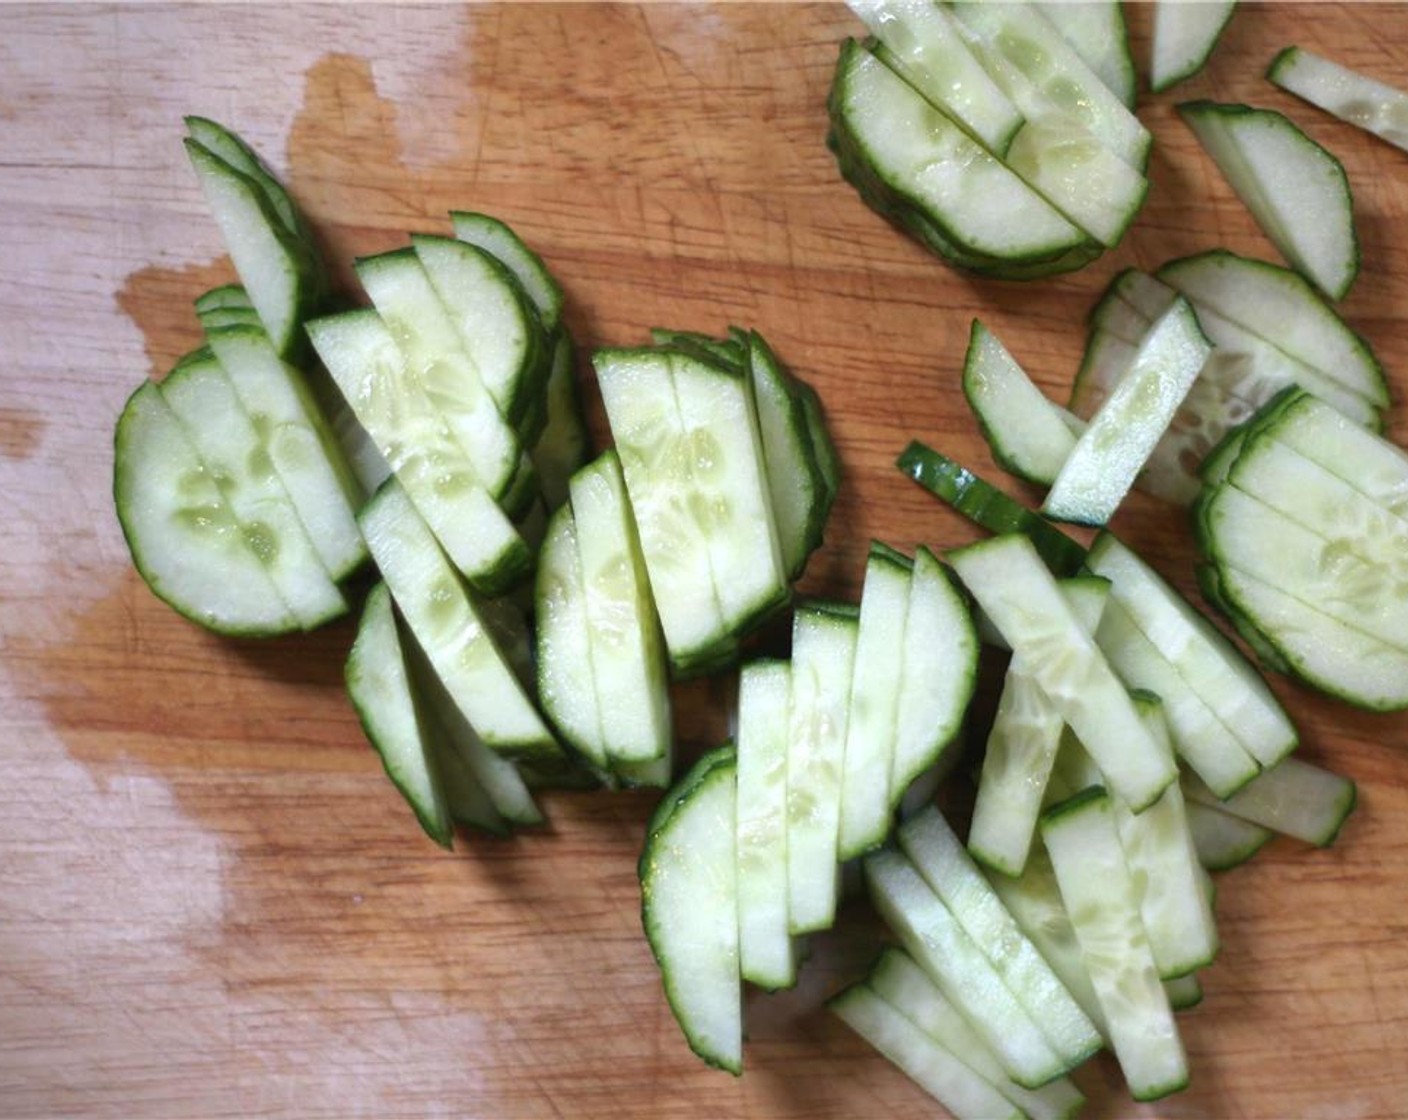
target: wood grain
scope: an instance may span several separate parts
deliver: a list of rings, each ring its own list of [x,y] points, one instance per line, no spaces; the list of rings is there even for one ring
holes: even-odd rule
[[[1273,252],[1171,111],[1177,97],[1208,95],[1283,108],[1343,159],[1354,187],[1365,269],[1343,310],[1379,351],[1401,400],[1408,390],[1408,157],[1292,100],[1259,79],[1274,50],[1295,41],[1394,82],[1408,67],[1408,10],[1394,5],[1243,6],[1208,73],[1140,109],[1157,137],[1150,202],[1122,248],[1080,274],[1028,287],[970,280],[948,270],[869,213],[839,180],[824,145],[824,98],[838,38],[858,30],[841,7],[792,5],[430,8],[257,6],[6,7],[0,17],[0,336],[0,720],[7,762],[0,812],[0,1113],[10,1116],[920,1117],[936,1113],[925,1097],[818,1007],[870,957],[876,929],[858,904],[819,945],[796,993],[749,997],[748,1073],[737,1082],[694,1061],[669,1017],[639,924],[634,865],[650,795],[551,795],[549,830],[441,854],[422,838],[362,740],[339,683],[351,625],[272,643],[217,641],[162,608],[131,571],[110,504],[112,423],[127,393],[198,340],[190,300],[231,273],[180,147],[180,115],[197,111],[235,124],[285,175],[339,263],[398,244],[409,230],[445,230],[450,206],[484,209],[508,219],[543,252],[569,292],[569,323],[585,346],[636,341],[656,323],[716,331],[731,321],[757,325],[822,393],[848,472],[825,544],[805,579],[808,590],[855,596],[868,538],[952,547],[974,533],[896,474],[891,460],[910,437],[926,438],[982,470],[992,468],[959,395],[956,375],[970,318],[980,314],[1052,393],[1064,393],[1080,355],[1083,315],[1114,271],[1218,245],[1265,256]],[[1329,852],[1280,843],[1219,882],[1222,955],[1205,977],[1206,1002],[1184,1018],[1194,1074],[1191,1090],[1155,1107],[1131,1105],[1108,1059],[1081,1073],[1095,1116],[1402,1116],[1408,1096],[1408,735],[1403,718],[1360,715],[1279,679],[1272,682],[1304,728],[1305,754],[1358,780],[1362,807]],[[1181,516],[1139,497],[1119,513],[1118,529],[1186,589],[1192,548]],[[721,735],[731,685],[721,680],[679,690],[678,733],[695,746]],[[1135,6],[1130,16],[1142,50],[1149,13]],[[1408,436],[1399,405],[1389,430]]]

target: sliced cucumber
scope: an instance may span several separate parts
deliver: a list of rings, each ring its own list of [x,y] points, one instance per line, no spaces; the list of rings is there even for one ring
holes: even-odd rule
[[[811,443],[823,488],[821,519],[824,523],[838,493],[842,476],[842,466],[839,454],[828,430],[819,396],[810,386],[799,382],[793,382],[793,389],[801,400],[811,439]]]
[[[303,629],[312,629],[347,612],[348,606],[315,549],[270,455],[268,434],[262,436],[242,406],[227,374],[214,357],[196,357],[179,365],[161,384],[159,391],[184,429],[190,443],[199,448],[200,460],[239,524],[249,546],[255,550],[284,601]]]
[[[1357,126],[1404,150],[1408,150],[1408,94],[1297,46],[1284,48],[1274,59],[1267,72],[1268,80],[1346,122]]]
[[[1258,223],[1288,262],[1332,299],[1344,298],[1359,271],[1359,249],[1353,221],[1353,202],[1347,178],[1341,163],[1282,114],[1269,110],[1203,101],[1180,104],[1179,112]]]
[[[979,648],[971,611],[951,575],[926,547],[919,547],[914,561],[904,627],[904,641],[889,792],[891,806],[898,804],[919,776],[939,763],[946,749],[958,734],[976,685]]]
[[[1050,486],[1076,445],[1076,437],[1059,408],[1051,403],[992,332],[976,319],[972,323],[962,382],[964,394],[997,463],[1011,474],[1028,481]]]
[[[793,934],[828,928],[835,916],[838,848],[846,791],[843,766],[848,742],[849,713],[853,703],[851,683],[859,652],[857,621],[812,603],[797,609],[793,621],[790,724],[787,760],[787,841],[789,916]],[[870,775],[871,782],[886,785],[888,770],[877,770]]]
[[[312,343],[358,419],[385,456],[400,483],[457,568],[488,594],[506,588],[521,575],[529,563],[529,550],[410,369],[393,336],[376,313],[364,309],[308,322],[307,329]]]
[[[1195,974],[1190,974],[1173,979],[1164,981],[1163,985],[1173,1011],[1177,1012],[1191,1009],[1202,1002],[1204,995],[1202,987]]]
[[[736,837],[736,758],[731,746],[707,753],[666,797],[653,817],[639,864],[644,929],[661,972],[668,1001],[691,1049],[710,1065],[740,1074],[742,1066],[742,1008],[739,954],[739,918]]]
[[[931,103],[980,141],[992,154],[1001,157],[1025,119],[973,55],[945,6],[920,0],[849,0],[848,6],[864,22],[883,48],[883,60]]]
[[[788,757],[791,672],[786,661],[756,661],[742,667],[739,682],[737,761],[737,881],[741,977],[770,991],[792,986],[796,981],[797,960],[789,922],[787,798],[788,794]]]
[[[1102,1044],[1098,1031],[1000,902],[938,810],[932,806],[908,820],[897,832],[901,849],[972,940],[985,954],[1000,978],[1069,1069],[1075,1067],[1100,1049]]]
[[[1009,876],[1019,875],[1025,865],[1065,722],[1037,683],[1023,657],[1013,657],[1008,668],[993,725],[986,744],[968,842],[968,850],[985,865]],[[1109,596],[1108,580],[1088,578],[1062,581],[1061,590],[1084,632],[1095,634]]]
[[[436,762],[423,733],[396,628],[390,594],[384,583],[378,583],[367,599],[345,672],[347,690],[369,741],[379,754],[386,774],[407,801],[427,835],[446,849],[453,847],[453,829]]]
[[[1037,5],[1044,16],[1127,108],[1134,109],[1136,97],[1136,77],[1128,42],[1126,25],[1118,0],[1055,0]]]
[[[1104,1011],[1111,1043],[1133,1096],[1139,1101],[1157,1099],[1184,1088],[1188,1081],[1187,1060],[1167,995],[1161,983],[1140,912],[1137,893],[1121,846],[1112,799],[1098,785],[1049,810],[1042,820],[1042,834],[1093,985]]]
[[[1088,524],[1104,524],[1127,493],[1165,431],[1211,351],[1189,303],[1180,299],[1159,319],[1142,340],[1132,364],[1094,418],[1063,465],[1043,505],[1043,512],[1054,518]]]
[[[1276,767],[1265,772],[1231,798],[1219,799],[1192,775],[1183,775],[1183,790],[1189,798],[1255,824],[1320,847],[1326,847],[1334,842],[1357,801],[1357,790],[1354,781],[1293,758],[1288,758]]]
[[[1205,869],[1216,872],[1231,869],[1249,860],[1275,836],[1273,831],[1208,805],[1189,800],[1184,807],[1199,860]]]
[[[950,553],[950,563],[1015,652],[1025,658],[1037,682],[1092,755],[1111,784],[1136,812],[1151,804],[1176,775],[1172,760],[1164,758],[1140,719],[1122,684],[1066,603],[1056,583],[1026,536],[1012,533]]]
[[[256,328],[263,333],[263,325],[257,311],[252,308],[232,307],[219,307],[197,312],[197,316],[203,329],[208,333],[212,330],[224,327],[239,326]]]
[[[1113,598],[1158,651],[1237,738],[1247,753],[1261,766],[1273,766],[1296,748],[1299,739],[1294,725],[1258,673],[1217,630],[1131,550],[1106,531],[1093,543],[1087,563],[1092,571],[1111,580]]]
[[[844,757],[844,773],[840,788],[839,857],[845,861],[883,844],[892,822],[891,776],[896,773],[895,749],[904,666],[906,627],[913,583],[910,561],[872,542],[863,586],[853,675],[849,689],[849,712],[843,752],[838,752],[838,765]]]
[[[1085,549],[1038,514],[1026,508],[963,466],[918,441],[910,443],[897,461],[898,468],[922,487],[989,532],[996,534],[1019,532],[1028,536],[1044,562],[1058,576],[1071,576],[1084,565]]]
[[[360,489],[312,395],[300,371],[280,360],[262,327],[231,326],[206,330],[208,343],[227,374],[236,394],[258,432],[321,561],[334,579],[343,579],[364,562],[367,552],[354,518],[361,501]]]
[[[258,187],[288,233],[311,244],[311,234],[302,216],[285,189],[254,150],[235,133],[213,120],[196,116],[186,116],[184,122],[191,139],[198,143],[236,171],[250,178]]]
[[[198,317],[203,313],[222,308],[249,310],[253,310],[253,306],[244,287],[236,282],[209,289],[196,298],[193,302]]]
[[[554,339],[551,367],[545,391],[546,423],[530,454],[539,479],[539,487],[549,511],[554,510],[568,499],[570,475],[589,457],[590,438],[585,423],[574,365],[573,344],[564,330]]]
[[[214,477],[155,383],[145,383],[129,398],[116,426],[113,494],[117,513],[136,569],[153,592],[184,617],[215,632],[230,635],[261,636],[296,631],[301,625],[274,585],[266,562],[273,542],[266,525],[242,522],[218,487]]]
[[[491,633],[483,613],[463,585],[405,491],[393,482],[384,486],[361,513],[359,521],[370,550],[406,622],[457,705],[486,744],[508,757],[550,762],[562,759],[562,753]]]
[[[906,1074],[959,1120],[1018,1120],[1026,1114],[956,1054],[920,1028],[865,985],[858,985],[844,991],[830,1001],[828,1007],[849,1026]]]
[[[1149,80],[1151,88],[1156,93],[1165,91],[1203,69],[1220,39],[1235,10],[1236,0],[1202,0],[1196,3],[1187,3],[1180,0],[1158,0],[1154,5],[1154,19],[1150,49]]]
[[[570,489],[590,645],[591,672],[600,707],[601,734],[607,758],[612,764],[641,765],[667,755],[671,731],[666,659],[659,637],[657,617],[620,466],[616,453],[609,451],[573,476]]]
[[[298,329],[303,320],[315,312],[321,291],[316,264],[307,245],[287,230],[259,185],[194,139],[186,139],[185,146],[242,283],[280,355],[289,353],[302,341]]]
[[[1066,1072],[1066,1067],[985,956],[909,861],[893,850],[883,850],[865,858],[866,878],[877,910],[910,953],[993,1050],[1006,1073],[1023,1088],[1037,1088]]]
[[[491,255],[511,272],[535,306],[544,330],[551,335],[558,329],[564,300],[560,287],[542,260],[508,225],[497,219],[480,213],[458,211],[450,214],[456,238],[477,247]]]
[[[831,117],[842,168],[855,180],[868,204],[920,237],[931,249],[962,267],[983,273],[1030,265],[1041,271],[1077,266],[1085,260],[1068,262],[1066,254],[1085,248],[1086,236],[995,158],[860,45],[849,39],[843,46],[831,92]]]
[[[1036,4],[1020,3],[961,2],[950,5],[969,42],[989,72],[1030,122],[1074,122],[1134,170],[1144,170],[1152,141],[1148,131],[1059,34]]]
[[[1036,1090],[1025,1089],[1010,1078],[989,1046],[923,970],[903,949],[886,948],[864,981],[867,987],[951,1054],[961,1057],[962,1061],[1032,1120],[1068,1120],[1075,1116],[1084,1100],[1080,1092],[1067,1077],[1058,1078]]]

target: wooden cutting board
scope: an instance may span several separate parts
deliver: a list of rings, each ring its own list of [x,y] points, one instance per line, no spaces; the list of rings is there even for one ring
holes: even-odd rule
[[[1176,98],[1207,95],[1283,108],[1343,159],[1353,185],[1365,268],[1343,311],[1379,352],[1402,402],[1408,388],[1408,157],[1279,93],[1259,77],[1276,49],[1295,41],[1394,82],[1408,72],[1408,9],[1372,6],[1245,7],[1206,74],[1140,109],[1157,137],[1149,205],[1122,247],[1078,275],[1024,287],[956,275],[883,224],[840,182],[825,146],[825,95],[838,39],[860,28],[833,6],[307,7],[6,8],[0,18],[0,503],[0,731],[0,1113],[10,1116],[920,1117],[937,1112],[927,1098],[819,1007],[872,956],[877,930],[859,901],[817,946],[797,992],[748,998],[747,1074],[739,1081],[700,1066],[671,1021],[640,926],[634,865],[651,795],[548,795],[549,829],[441,853],[421,836],[362,739],[340,684],[352,624],[273,643],[219,641],[175,617],[134,576],[110,504],[112,422],[127,394],[199,341],[190,300],[232,274],[180,146],[181,114],[198,111],[235,125],[285,175],[345,278],[349,258],[403,244],[407,230],[445,231],[450,207],[485,209],[510,221],[542,252],[567,288],[570,326],[584,346],[639,342],[656,323],[717,332],[730,322],[756,325],[822,394],[846,467],[845,487],[804,588],[854,598],[868,539],[956,546],[975,533],[899,476],[891,462],[907,440],[920,436],[986,472],[993,469],[959,394],[957,373],[971,317],[981,315],[1052,394],[1064,394],[1081,353],[1084,315],[1114,271],[1220,245],[1259,256],[1274,253],[1171,111]],[[1304,729],[1304,756],[1354,776],[1362,803],[1336,847],[1322,853],[1283,840],[1218,882],[1222,955],[1205,976],[1206,1002],[1182,1018],[1194,1075],[1190,1091],[1154,1107],[1134,1107],[1108,1059],[1080,1073],[1094,1116],[1401,1117],[1408,1108],[1408,719],[1355,713],[1276,677],[1272,683]],[[1189,534],[1179,513],[1136,495],[1116,527],[1183,588],[1191,588]],[[678,734],[691,750],[723,735],[731,685],[723,679],[678,690]],[[1150,13],[1130,14],[1142,52]],[[1389,431],[1408,436],[1399,402]]]

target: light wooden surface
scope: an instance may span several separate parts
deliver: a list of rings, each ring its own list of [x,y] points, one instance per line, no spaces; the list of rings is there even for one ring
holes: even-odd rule
[[[1025,287],[973,281],[951,272],[883,224],[840,182],[824,145],[824,96],[838,38],[858,30],[839,6],[302,8],[290,5],[0,9],[0,535],[0,1113],[9,1116],[921,1117],[932,1103],[818,1007],[873,951],[874,928],[858,904],[821,943],[797,993],[748,999],[751,1033],[742,1080],[704,1069],[687,1051],[666,1009],[639,925],[634,865],[650,795],[553,795],[550,830],[442,854],[421,837],[361,738],[339,682],[351,625],[269,644],[215,640],[160,606],[131,571],[109,501],[112,422],[129,391],[198,342],[190,300],[231,273],[180,146],[180,115],[199,111],[237,126],[285,175],[338,261],[403,243],[406,230],[443,230],[452,205],[504,216],[543,252],[569,293],[569,322],[583,345],[640,341],[651,324],[719,331],[729,321],[757,325],[822,393],[847,466],[846,484],[806,587],[854,597],[868,537],[951,547],[974,534],[892,470],[894,454],[916,435],[990,470],[956,383],[969,319],[981,314],[1047,388],[1063,393],[1079,359],[1083,316],[1114,270],[1218,245],[1265,256],[1273,252],[1170,111],[1178,96],[1209,95],[1282,107],[1343,158],[1355,190],[1365,269],[1344,307],[1395,379],[1391,433],[1408,435],[1408,157],[1292,101],[1259,79],[1274,50],[1294,40],[1396,82],[1408,72],[1408,10],[1378,6],[1245,8],[1207,74],[1140,110],[1157,135],[1151,201],[1124,246],[1079,275]],[[1096,1116],[1402,1116],[1408,1107],[1408,723],[1355,713],[1278,679],[1273,684],[1304,728],[1305,756],[1353,775],[1363,803],[1337,846],[1325,853],[1282,842],[1220,881],[1221,958],[1205,977],[1206,1003],[1184,1018],[1193,1088],[1155,1107],[1131,1105],[1109,1060],[1080,1074]],[[1191,545],[1181,516],[1139,497],[1119,513],[1118,530],[1187,588]],[[730,686],[724,681],[679,691],[679,734],[695,745],[720,735]]]

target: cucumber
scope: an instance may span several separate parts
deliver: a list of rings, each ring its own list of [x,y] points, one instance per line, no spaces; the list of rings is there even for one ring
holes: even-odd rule
[[[883,844],[892,822],[891,776],[896,773],[895,753],[906,641],[906,628],[913,581],[910,561],[872,542],[862,592],[853,671],[849,688],[849,718],[845,726],[844,750],[837,753],[837,765],[844,767],[840,787],[838,854],[845,861]]]
[[[902,949],[891,947],[885,949],[865,979],[864,985],[951,1054],[960,1057],[962,1061],[1032,1120],[1072,1120],[1085,1100],[1077,1087],[1066,1077],[1058,1078],[1036,1090],[1025,1089],[1008,1077],[993,1051],[916,962]]]
[[[1213,872],[1228,870],[1249,860],[1275,836],[1274,831],[1197,801],[1188,801],[1185,806],[1189,827],[1199,860],[1204,868]]]
[[[390,481],[360,513],[359,522],[373,557],[406,623],[452,697],[486,745],[508,757],[549,763],[564,757],[489,628],[485,611],[471,597],[403,488]]]
[[[1026,1114],[960,1057],[917,1026],[863,983],[845,990],[828,1003],[829,1009],[890,1061],[895,1064],[958,1120],[1018,1120]]]
[[[1095,759],[1112,786],[1136,812],[1152,804],[1176,775],[1172,760],[1163,757],[1114,672],[1066,604],[1055,581],[1026,537],[1012,533],[950,553],[949,562],[1014,650],[1028,661],[1034,678]]]
[[[310,321],[306,328],[314,347],[358,419],[394,469],[396,479],[434,533],[457,569],[487,594],[508,588],[529,566],[529,550],[406,361],[391,332],[374,311],[361,310]]]
[[[283,186],[264,163],[255,150],[234,132],[212,120],[194,115],[183,118],[190,138],[205,148],[236,171],[246,176],[256,184],[286,232],[312,246],[313,238],[300,212]]]
[[[1076,267],[1088,260],[1087,236],[881,62],[852,39],[843,44],[829,100],[838,158],[872,208],[916,234],[932,251],[971,271],[994,274],[1030,266],[1035,274]]]
[[[1020,479],[1049,486],[1075,447],[1077,438],[1059,409],[1037,388],[999,339],[976,318],[971,328],[962,381],[963,392],[998,465]]]
[[[358,260],[356,273],[404,360],[403,382],[418,388],[436,416],[441,419],[478,478],[496,499],[505,499],[519,465],[522,446],[474,357],[465,349],[461,336],[418,252],[404,249]],[[518,502],[503,502],[510,517],[516,516],[524,506],[520,492]]]
[[[130,396],[116,425],[113,493],[115,506],[134,565],[153,593],[186,618],[214,632],[234,636],[266,636],[299,630],[300,622],[275,588],[266,561],[273,543],[267,526],[240,520],[217,485],[203,459],[155,383],[146,382]]]
[[[790,716],[787,755],[787,846],[790,931],[796,934],[827,928],[834,922],[836,903],[836,868],[847,790],[843,763],[849,742],[849,713],[855,701],[851,682],[860,651],[857,620],[813,603],[800,606],[793,619]],[[877,768],[869,776],[872,785],[886,786],[888,771]]]
[[[253,308],[231,307],[221,307],[199,311],[197,316],[203,329],[208,333],[212,330],[223,327],[238,326],[257,328],[263,333],[263,324],[257,312]]]
[[[1258,673],[1216,629],[1129,548],[1105,531],[1093,543],[1087,562],[1090,570],[1111,580],[1112,597],[1150,642],[1235,736],[1250,757],[1260,766],[1272,767],[1297,747],[1297,729]]]
[[[967,602],[950,574],[928,549],[920,546],[914,560],[904,626],[904,641],[889,789],[891,806],[898,805],[919,776],[940,763],[946,750],[958,734],[976,686],[979,648],[975,626]]]
[[[1000,978],[1069,1069],[1080,1064],[1103,1046],[1098,1031],[1000,902],[938,810],[932,806],[911,818],[897,831],[900,848],[971,939],[983,951]]]
[[[1360,255],[1353,219],[1353,202],[1347,178],[1340,162],[1279,112],[1245,106],[1199,101],[1179,104],[1179,112],[1258,223],[1289,263],[1333,300],[1344,298],[1358,273]]]
[[[302,629],[310,630],[346,613],[348,605],[314,547],[270,455],[268,438],[262,436],[242,406],[227,374],[214,357],[193,356],[173,370],[160,385],[160,391],[193,446],[198,447],[201,463],[239,524],[249,546],[256,551],[279,594]]]
[[[1179,0],[1155,0],[1148,78],[1154,93],[1162,92],[1203,70],[1236,9],[1235,0],[1203,0],[1197,3],[1186,3]]]
[[[288,231],[257,182],[230,165],[197,140],[187,138],[185,147],[239,276],[274,345],[281,355],[287,355],[301,345],[300,324],[316,311],[322,294],[318,265],[308,245]]]
[[[366,560],[366,550],[355,520],[355,509],[361,502],[360,490],[300,371],[280,360],[262,327],[229,326],[205,331],[209,346],[228,375],[235,393],[256,428],[321,561],[335,580],[345,579]]]
[[[1186,296],[1198,308],[1206,307],[1355,394],[1382,408],[1390,402],[1383,368],[1366,341],[1354,333],[1334,309],[1299,274],[1271,263],[1239,256],[1224,250],[1215,250],[1168,262],[1157,271],[1157,277]]]
[[[968,841],[968,851],[986,866],[1008,876],[1020,875],[1027,859],[1065,722],[1038,684],[1024,658],[1014,656],[1008,668],[994,721],[986,744]],[[1061,590],[1084,632],[1095,634],[1110,594],[1108,580],[1086,578],[1062,581]]]
[[[609,451],[574,475],[570,487],[589,641],[591,671],[600,711],[600,732],[607,760],[613,765],[639,766],[667,756],[671,731],[666,659],[659,639],[657,617],[620,466],[615,453]]]
[[[1134,67],[1129,48],[1126,24],[1118,0],[1057,0],[1037,5],[1046,19],[1127,108],[1134,109],[1136,97],[1136,80]]]
[[[1056,519],[1099,525],[1108,521],[1161,438],[1211,351],[1189,303],[1179,299],[1155,324],[1142,341],[1130,367],[1093,419],[1060,470],[1043,505],[1043,512]]]
[[[638,866],[642,901],[642,924],[660,970],[667,999],[691,1049],[709,1065],[738,1074],[742,1067],[742,1024],[736,834],[737,769],[734,748],[726,746],[706,754],[664,798],[652,819]]]
[[[230,283],[206,290],[192,302],[199,317],[203,313],[222,308],[245,310],[253,310],[253,306],[243,286],[237,283]]]
[[[455,236],[459,240],[475,246],[489,254],[511,272],[536,309],[543,329],[550,335],[558,331],[564,300],[561,288],[540,257],[505,222],[481,213],[452,211],[450,215]]]
[[[1136,889],[1121,846],[1113,803],[1103,788],[1095,786],[1048,810],[1041,822],[1042,835],[1094,989],[1103,1008],[1111,1043],[1133,1097],[1141,1101],[1158,1099],[1184,1088],[1188,1082],[1187,1059],[1141,918]]]
[[[1175,1012],[1191,1009],[1202,1002],[1204,995],[1202,987],[1195,974],[1191,974],[1162,982],[1168,997],[1171,1009]]]
[[[739,682],[737,757],[737,889],[739,924],[740,970],[742,978],[771,991],[795,985],[797,964],[789,917],[787,812],[789,721],[792,673],[786,661],[754,661],[741,668]]]
[[[1073,576],[1085,563],[1085,549],[1038,514],[1026,508],[957,462],[917,441],[912,441],[897,459],[897,467],[920,486],[989,532],[995,534],[1018,532],[1027,535],[1043,560],[1056,576]]]
[[[1294,758],[1288,758],[1276,767],[1266,771],[1231,798],[1218,800],[1194,775],[1183,775],[1183,789],[1188,798],[1255,824],[1320,847],[1326,847],[1334,842],[1357,802],[1357,789],[1353,781]]]
[[[878,912],[913,956],[995,1053],[1005,1072],[1022,1087],[1035,1089],[1064,1074],[1067,1068],[1040,1030],[1006,986],[985,955],[908,860],[893,850],[885,849],[867,856],[864,865],[871,896]]]
[[[573,344],[564,330],[554,339],[550,371],[545,390],[546,421],[542,432],[529,452],[538,477],[540,489],[549,513],[568,499],[570,476],[589,458],[590,438],[586,427],[574,365]]]
[[[1074,123],[1135,171],[1144,171],[1152,141],[1150,133],[1088,66],[1045,17],[1037,4],[1023,3],[958,2],[950,6],[969,43],[988,70],[1029,121]]]
[[[1408,93],[1296,46],[1284,48],[1276,55],[1266,74],[1268,80],[1345,122],[1361,128],[1401,149],[1408,150]]]
[[[941,112],[960,125],[994,155],[1002,157],[1025,119],[968,48],[949,11],[942,5],[916,0],[848,0],[848,6],[878,40],[884,62]]]
[[[346,688],[367,737],[381,759],[386,774],[411,807],[427,836],[447,850],[453,846],[453,827],[436,762],[424,732],[397,632],[390,594],[385,584],[379,582],[368,596],[345,670]]]
[[[537,433],[527,419],[535,409],[540,410],[553,360],[552,348],[532,305],[522,292],[512,273],[491,254],[460,240],[412,234],[413,248],[458,337],[461,351],[505,419],[531,444]]]

